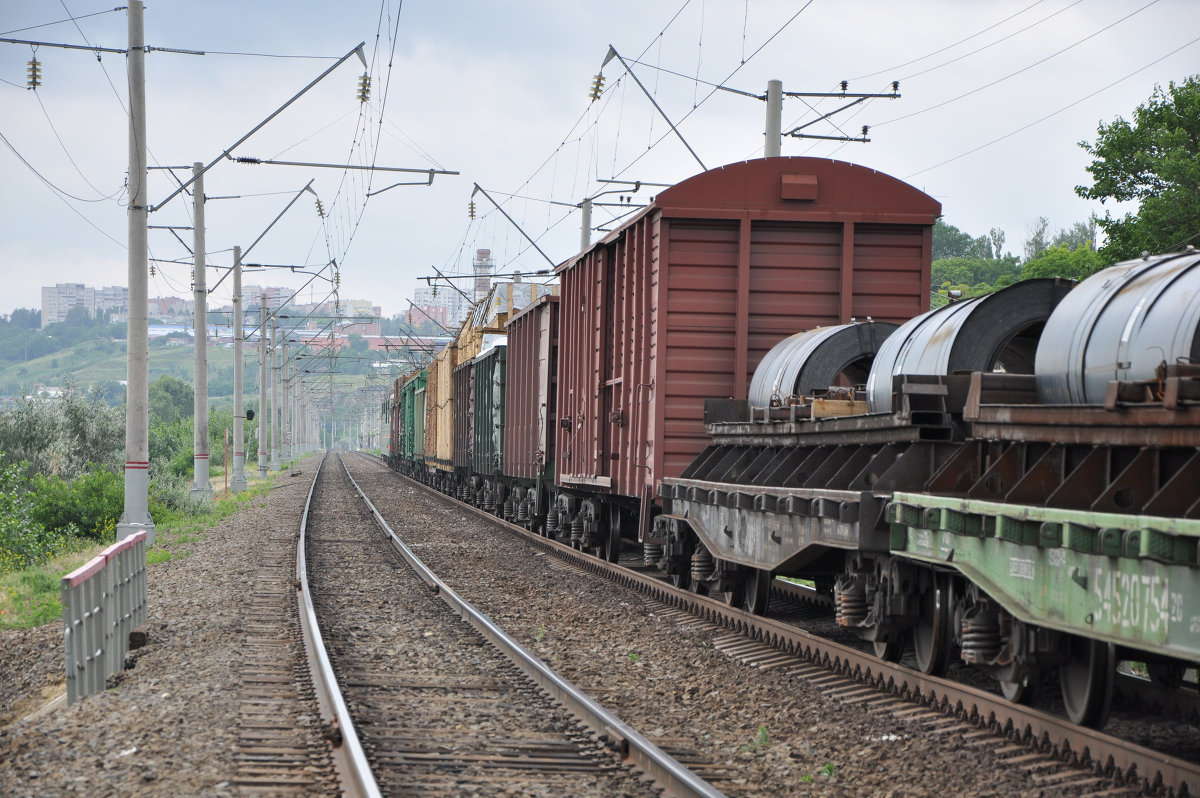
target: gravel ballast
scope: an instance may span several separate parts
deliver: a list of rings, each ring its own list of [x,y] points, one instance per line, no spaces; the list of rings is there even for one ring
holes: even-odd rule
[[[294,535],[316,460],[303,463],[304,476],[279,476],[272,490],[208,531],[192,534],[187,556],[148,567],[148,645],[130,653],[133,666],[117,676],[113,688],[86,698],[74,706],[39,717],[27,717],[0,728],[0,793],[17,796],[78,795],[236,795],[235,775],[242,658],[237,646],[245,635],[245,608],[256,567],[256,542],[266,536]],[[6,711],[30,706],[44,687],[42,675],[13,690],[10,674],[40,674],[61,680],[63,664],[61,623],[35,629],[5,633],[0,662]]]
[[[443,579],[564,676],[592,694],[624,720],[647,735],[696,752],[712,765],[738,771],[736,777],[719,783],[729,793],[745,795],[1038,795],[1043,791],[1020,770],[1002,764],[990,751],[944,735],[930,735],[887,714],[836,701],[801,679],[743,666],[713,647],[719,632],[704,624],[679,623],[662,605],[597,577],[551,565],[551,559],[518,539],[390,472],[377,462],[361,458],[346,458],[355,477],[397,533]]]

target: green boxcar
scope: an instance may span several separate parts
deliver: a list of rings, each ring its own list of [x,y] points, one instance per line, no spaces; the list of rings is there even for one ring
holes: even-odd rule
[[[424,403],[427,375],[425,370],[421,370],[407,380],[402,387],[401,396],[401,456],[404,461],[414,464],[424,460],[424,419],[425,407]]]
[[[502,467],[507,345],[498,345],[474,359],[474,410],[472,467],[475,474],[490,475],[499,473]]]

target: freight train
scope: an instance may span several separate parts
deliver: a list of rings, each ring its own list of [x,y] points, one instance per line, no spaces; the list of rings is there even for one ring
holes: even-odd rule
[[[877,656],[894,660],[910,649],[920,670],[942,674],[955,658],[991,676],[1008,699],[1026,702],[1056,672],[1067,714],[1076,723],[1100,727],[1107,719],[1118,662],[1141,661],[1155,681],[1177,688],[1200,657],[1200,353],[1200,257],[1194,251],[1122,263],[1082,282],[1029,280],[988,295],[929,309],[932,224],[941,211],[937,201],[892,177],[847,163],[807,158],[770,158],[709,170],[664,191],[630,220],[556,269],[560,285],[522,308],[491,299],[429,366],[397,381],[385,411],[391,417],[390,463],[402,472],[503,518],[611,560],[639,545],[645,566],[680,585],[762,614],[774,576],[807,579],[834,605],[837,622],[873,644]]]

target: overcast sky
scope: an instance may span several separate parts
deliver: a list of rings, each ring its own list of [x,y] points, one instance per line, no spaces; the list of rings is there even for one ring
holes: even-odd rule
[[[593,104],[587,92],[610,43],[634,65],[634,71],[708,168],[762,155],[764,102],[711,87],[710,83],[759,94],[774,77],[789,91],[830,91],[848,79],[851,91],[882,92],[900,80],[901,100],[874,100],[832,118],[848,134],[870,125],[870,144],[783,139],[782,154],[834,158],[863,164],[910,182],[940,200],[946,221],[977,236],[999,226],[1016,254],[1036,217],[1047,216],[1054,231],[1104,209],[1075,196],[1089,159],[1077,142],[1094,139],[1098,122],[1126,117],[1160,85],[1200,71],[1200,3],[1195,0],[1018,0],[1014,2],[854,0],[648,0],[587,3],[567,0],[323,2],[153,0],[144,15],[147,45],[208,52],[203,56],[152,51],[146,59],[150,164],[177,166],[210,161],[361,41],[373,81],[367,105],[354,96],[363,65],[353,57],[233,153],[258,158],[460,171],[424,185],[425,176],[219,162],[205,177],[208,263],[228,268],[234,244],[247,247],[310,179],[327,213],[324,223],[306,193],[252,252],[247,262],[319,267],[336,258],[343,297],[370,299],[389,315],[403,311],[419,276],[467,271],[475,248],[490,248],[504,270],[546,268],[548,262],[481,196],[475,197],[478,219],[468,220],[467,207],[474,182],[488,190],[557,263],[579,249],[579,200],[612,187],[603,178],[674,184],[702,169],[616,60],[605,66],[605,94]],[[43,85],[36,93],[24,87],[29,45],[0,44],[0,312],[40,305],[40,287],[58,282],[127,285],[125,56],[40,47]],[[115,48],[126,46],[126,13],[85,0],[0,0],[0,36]],[[190,263],[157,263],[149,295],[190,297]],[[785,130],[839,107],[839,101],[788,99],[784,106]],[[150,216],[153,225],[191,225],[191,200],[181,195]],[[150,231],[151,255],[162,260],[187,259],[187,250],[166,230]],[[278,272],[246,276],[247,283],[300,286],[304,277]],[[159,170],[151,176],[151,203],[161,203],[176,184]],[[323,299],[330,285],[319,279],[303,298]],[[818,122],[806,131],[837,136],[837,128]],[[215,291],[215,305],[229,301],[228,280]],[[397,181],[420,181],[365,198]]]

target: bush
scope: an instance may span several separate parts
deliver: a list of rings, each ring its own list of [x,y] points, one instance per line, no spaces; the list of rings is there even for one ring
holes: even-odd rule
[[[122,476],[106,471],[92,471],[70,482],[54,476],[49,477],[38,475],[32,481],[34,493],[33,520],[48,530],[73,532],[93,540],[101,540],[104,534],[120,517],[124,508],[124,481]]]
[[[211,509],[211,500],[193,497],[191,493],[191,479],[185,479],[161,477],[152,481],[150,485],[149,506],[151,517],[156,521],[183,516],[199,515]]]
[[[20,398],[13,408],[0,412],[0,466],[21,462],[25,474],[56,474],[67,479],[84,474],[98,467],[117,473],[121,469],[124,453],[125,420],[124,409],[107,406],[100,391],[84,394],[69,384],[64,395],[56,399]]]
[[[15,572],[68,552],[74,548],[76,542],[70,534],[57,530],[48,530],[34,519],[35,500],[23,475],[24,464],[13,464],[0,471],[0,575]]]

